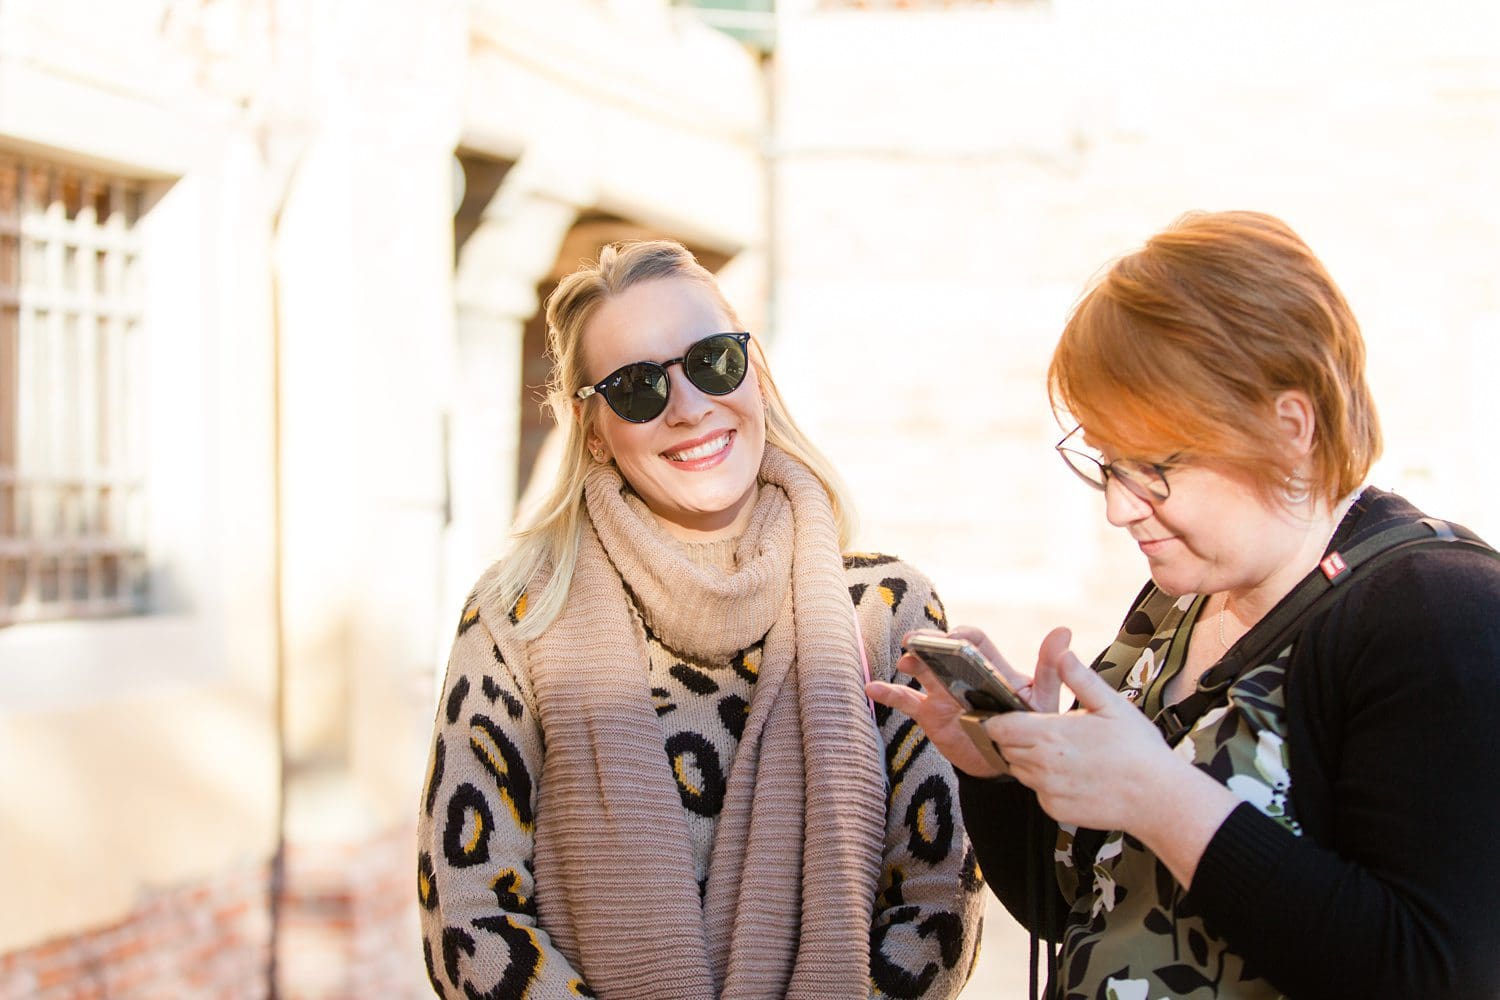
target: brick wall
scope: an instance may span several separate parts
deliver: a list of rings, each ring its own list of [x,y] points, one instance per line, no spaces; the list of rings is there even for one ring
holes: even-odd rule
[[[422,967],[416,898],[416,853],[414,829],[406,828],[389,831],[373,840],[349,843],[291,844],[287,850],[278,944],[278,975],[281,1000],[395,1000],[431,996]]]
[[[84,933],[50,940],[34,947],[0,956],[0,1000],[175,1000],[198,997],[244,1000],[265,997],[270,935],[268,868],[259,864],[192,886],[149,892],[126,918],[112,925]]]
[[[114,924],[0,956],[0,1000],[259,1000],[268,996],[271,933],[269,866],[257,865],[197,885],[150,892],[126,918]],[[431,995],[422,971],[415,899],[415,849],[412,829],[398,829],[364,842],[288,846],[278,934],[278,976],[281,1000],[408,1000]]]

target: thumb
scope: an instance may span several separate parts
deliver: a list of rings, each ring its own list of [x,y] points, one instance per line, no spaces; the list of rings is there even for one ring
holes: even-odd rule
[[[1077,698],[1078,706],[1090,712],[1100,711],[1112,707],[1120,698],[1119,693],[1077,657],[1066,645],[1070,637],[1065,629],[1058,629],[1049,634],[1042,644],[1041,659],[1050,665],[1058,678]]]
[[[1051,630],[1043,640],[1038,652],[1037,665],[1033,678],[1034,693],[1038,707],[1046,706],[1049,711],[1061,711],[1061,684],[1059,674],[1059,663],[1066,656],[1070,655],[1071,631],[1065,627],[1058,627]]]

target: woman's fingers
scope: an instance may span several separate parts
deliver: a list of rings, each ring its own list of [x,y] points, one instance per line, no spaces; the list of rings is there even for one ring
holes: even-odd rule
[[[958,769],[977,777],[992,777],[1001,773],[987,762],[964,731],[960,723],[961,707],[940,687],[929,688],[930,694],[905,685],[874,681],[866,684],[865,691],[870,698],[915,720],[934,747]]]
[[[913,677],[921,684],[924,691],[929,697],[939,699],[939,703],[948,706],[955,715],[963,711],[963,707],[951,696],[946,688],[933,674],[932,670],[921,658],[909,653],[903,653],[896,665],[898,671]],[[929,634],[942,635],[934,632]],[[907,633],[908,636],[917,633]]]
[[[1094,671],[1080,661],[1063,642],[1060,647],[1053,650],[1056,677],[1077,697],[1078,706],[1093,713],[1107,712],[1112,709],[1131,708],[1122,695]],[[1047,638],[1051,639],[1058,632],[1066,632],[1060,628]]]
[[[1058,711],[1061,705],[1061,694],[1062,682],[1059,668],[1064,658],[1073,656],[1070,650],[1071,632],[1064,626],[1050,631],[1044,639],[1038,653],[1037,668],[1033,683],[1033,706],[1046,711]]]
[[[982,630],[972,626],[957,626],[948,634],[953,637],[965,640],[976,647],[989,663],[1013,688],[1018,691],[1033,681],[1031,677],[1012,668],[995,645]]]
[[[866,684],[865,692],[868,697],[881,704],[914,718],[921,713],[926,696],[922,693],[908,686],[879,681],[873,681]]]
[[[961,625],[953,628],[947,635],[964,640],[975,646],[990,662],[998,667],[1005,661],[998,648],[981,629],[973,626]]]

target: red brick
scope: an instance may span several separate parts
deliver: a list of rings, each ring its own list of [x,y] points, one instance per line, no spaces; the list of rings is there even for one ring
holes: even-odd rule
[[[54,939],[32,948],[0,956],[0,1000],[93,1000],[107,996],[114,1000],[172,1000],[220,995],[238,1000],[258,1000],[266,995],[264,976],[270,927],[268,868],[258,866],[229,872],[211,882],[146,893],[126,920],[76,935]],[[190,989],[181,972],[196,967],[202,990]]]
[[[0,976],[0,1000],[32,1000],[37,996],[38,992],[35,976],[30,972],[18,969],[13,969]]]
[[[76,964],[56,963],[38,969],[36,977],[38,988],[44,991],[59,986],[76,982],[80,976],[80,970]]]

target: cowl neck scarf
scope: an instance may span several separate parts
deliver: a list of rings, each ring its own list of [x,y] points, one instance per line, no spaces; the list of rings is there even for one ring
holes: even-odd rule
[[[760,472],[761,487],[732,571],[697,564],[656,522],[611,466],[600,466],[587,477],[579,557],[565,606],[554,623],[524,650],[546,746],[536,810],[534,869],[539,922],[592,988],[605,1000],[796,998],[823,1000],[868,996],[870,924],[884,830],[883,761],[863,693],[853,619],[831,506],[819,481],[804,465],[768,444]],[[725,658],[765,637],[759,677],[730,775],[701,900],[687,821],[650,693],[642,619],[667,646],[704,657]]]

